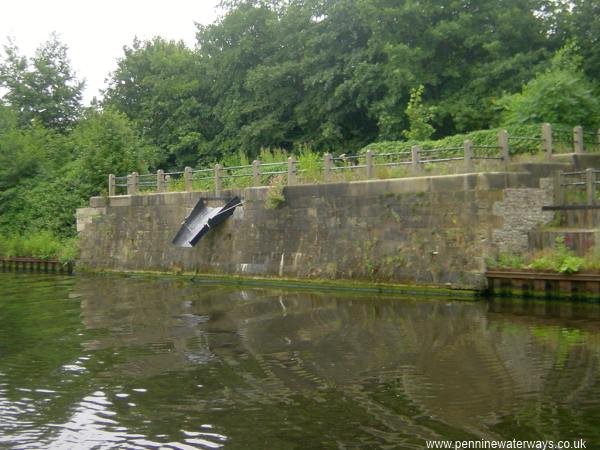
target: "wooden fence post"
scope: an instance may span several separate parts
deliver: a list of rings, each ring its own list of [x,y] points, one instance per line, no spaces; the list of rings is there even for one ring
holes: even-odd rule
[[[367,179],[372,179],[374,175],[374,163],[373,154],[372,150],[367,150],[366,155],[366,175]]]
[[[564,192],[562,184],[563,182],[563,171],[558,171],[554,178],[554,193],[555,205],[559,206],[563,205],[564,201]]]
[[[546,159],[549,160],[552,158],[553,148],[552,149],[553,144],[552,139],[552,129],[550,123],[544,123],[542,126],[542,131],[543,147]]]
[[[288,158],[288,185],[294,185],[297,183],[296,170],[296,160],[294,156]]]
[[[508,163],[510,159],[509,136],[507,130],[500,130],[498,137],[498,143],[500,150],[500,154],[505,164],[509,164]]]
[[[214,171],[215,181],[215,196],[218,197],[221,195],[222,191],[222,181],[221,172],[222,168],[221,164],[216,164],[215,167]]]
[[[414,175],[418,175],[421,171],[420,160],[420,146],[416,145],[411,148],[411,154],[412,170]]]
[[[471,140],[465,140],[463,144],[464,154],[464,167],[467,173],[468,172],[472,172],[473,170],[473,144]]]
[[[596,181],[595,172],[593,168],[586,168],[586,183],[587,205],[595,205],[595,193],[596,189],[595,182]]]
[[[325,153],[324,156],[324,181],[327,182],[331,181],[331,175],[333,163],[333,156],[329,153]]]
[[[165,177],[164,170],[160,169],[158,170],[157,171],[157,192],[162,193],[160,192],[165,192],[166,188]]]
[[[260,170],[260,161],[258,160],[254,160],[252,164],[252,168],[253,184],[256,188],[257,187],[261,185]]]
[[[108,179],[108,196],[111,197],[116,195],[116,184],[115,175],[113,174],[109,174]]]
[[[581,126],[577,126],[573,128],[573,139],[574,151],[579,154],[584,152],[584,151],[583,128]]]
[[[193,191],[193,169],[189,166],[184,168],[184,179],[185,191],[189,192]]]

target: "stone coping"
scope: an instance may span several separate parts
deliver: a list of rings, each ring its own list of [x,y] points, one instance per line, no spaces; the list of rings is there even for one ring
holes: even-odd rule
[[[539,187],[539,180],[527,172],[484,172],[482,173],[472,173],[377,180],[366,180],[338,183],[306,184],[289,186],[285,186],[285,194],[290,197],[303,196],[339,196],[358,197],[362,196],[427,192],[437,193],[476,190],[500,190],[508,188],[533,187]],[[202,198],[208,200],[223,200],[236,196],[246,200],[264,200],[269,190],[268,186],[226,190],[217,198],[212,191],[175,192],[142,194],[107,197],[91,197],[89,206],[96,208],[107,206],[115,207],[140,206],[151,204],[174,204],[186,199],[194,201]]]

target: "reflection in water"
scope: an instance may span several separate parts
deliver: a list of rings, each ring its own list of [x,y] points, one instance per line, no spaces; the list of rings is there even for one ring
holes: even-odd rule
[[[425,439],[582,439],[600,443],[597,419],[600,408],[600,310],[596,305],[506,301],[467,303],[435,299],[398,299],[197,285],[182,281],[100,277],[69,278],[0,274],[0,444],[21,448],[424,448]]]

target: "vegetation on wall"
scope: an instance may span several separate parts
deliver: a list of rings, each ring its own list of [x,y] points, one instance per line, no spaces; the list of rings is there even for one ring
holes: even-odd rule
[[[397,151],[418,143],[425,148],[460,146],[466,137],[481,145],[495,145],[498,127],[506,127],[518,134],[538,134],[540,121],[597,127],[600,117],[600,49],[596,37],[600,31],[598,4],[590,0],[483,0],[475,2],[443,0],[407,1],[385,0],[225,0],[223,17],[209,26],[198,26],[195,48],[159,37],[129,44],[109,79],[103,100],[86,107],[81,102],[83,85],[71,69],[66,48],[54,35],[30,58],[21,55],[15,43],[9,42],[0,54],[0,232],[1,236],[33,235],[44,229],[59,239],[74,235],[74,209],[85,204],[89,196],[106,193],[106,174],[206,166],[219,161],[250,161],[257,157],[295,154],[310,169],[325,151],[352,155],[366,150]]]

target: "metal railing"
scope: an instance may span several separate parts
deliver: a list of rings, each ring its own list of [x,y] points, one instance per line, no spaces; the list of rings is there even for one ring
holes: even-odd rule
[[[193,169],[187,166],[183,171],[166,172],[159,170],[154,174],[140,174],[134,172],[126,176],[108,175],[109,196],[121,195],[125,191],[129,195],[145,192],[191,191],[196,190],[215,191],[218,196],[224,188],[259,186],[281,183],[291,185],[302,183],[345,181],[356,179],[371,179],[383,171],[390,170],[403,171],[402,174],[420,175],[422,171],[440,163],[455,164],[462,161],[462,170],[466,172],[473,171],[475,161],[498,161],[505,165],[509,162],[512,154],[524,151],[542,151],[549,160],[553,154],[571,150],[575,153],[600,150],[600,132],[586,132],[579,125],[570,130],[570,147],[565,147],[564,139],[565,129],[545,123],[541,127],[540,134],[535,136],[510,135],[506,130],[499,131],[497,145],[474,144],[471,140],[464,141],[463,146],[435,148],[426,148],[416,145],[409,151],[375,153],[370,150],[363,154],[334,156],[327,152],[321,161],[298,161],[292,156],[287,161],[263,163],[257,160],[251,164],[225,167],[218,163],[212,168]]]

